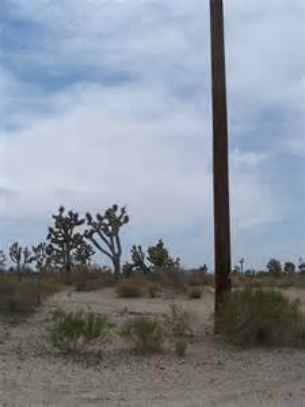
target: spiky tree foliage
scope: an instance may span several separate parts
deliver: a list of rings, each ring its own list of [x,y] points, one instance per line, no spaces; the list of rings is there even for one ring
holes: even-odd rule
[[[168,251],[165,247],[163,241],[160,239],[155,246],[152,246],[147,249],[148,255],[147,259],[154,267],[159,268],[175,268],[179,267],[180,259],[178,258],[175,260],[171,258]]]
[[[289,275],[294,275],[296,270],[296,267],[294,263],[289,261],[287,261],[286,263],[285,261],[284,267],[284,271]]]
[[[240,267],[240,271],[242,275],[244,272],[244,267],[245,259],[243,258],[242,257],[239,261]]]
[[[35,265],[37,270],[40,271],[45,270],[53,265],[54,261],[52,257],[52,250],[48,244],[44,242],[42,242],[37,245],[32,247],[33,256]]]
[[[12,261],[12,262],[16,264],[16,270],[20,277],[21,279],[21,273],[26,267],[28,265],[33,262],[34,258],[31,252],[27,247],[23,248],[22,245],[21,247],[17,241],[10,246],[9,250],[9,254]]]
[[[78,227],[84,224],[85,220],[80,218],[78,213],[71,210],[65,215],[65,207],[60,207],[57,215],[52,215],[54,222],[54,226],[50,227],[48,232],[47,239],[49,243],[48,247],[50,255],[60,268],[63,271],[68,275],[70,274],[73,264],[73,260],[75,252],[83,242],[83,235],[77,231]]]
[[[301,256],[298,260],[298,270],[301,274],[305,274],[305,262]]]
[[[90,264],[92,256],[96,253],[95,252],[91,244],[87,243],[84,239],[80,245],[76,248],[74,256],[74,261],[78,264],[83,266],[86,265]]]
[[[3,271],[5,269],[6,265],[6,257],[3,250],[0,250],[0,271]]]
[[[120,236],[120,232],[122,227],[129,222],[129,218],[124,207],[120,208],[115,204],[109,208],[102,214],[98,213],[94,220],[90,213],[86,213],[87,223],[89,229],[85,231],[85,236],[93,245],[96,248],[110,259],[113,265],[115,277],[118,277],[121,273],[121,262],[122,248]]]
[[[276,259],[270,259],[268,263],[267,264],[267,269],[269,273],[274,275],[275,276],[279,276],[282,272],[282,266],[280,261]]]
[[[129,277],[133,275],[134,269],[134,264],[129,262],[125,262],[122,267],[122,274],[123,276],[128,278]]]
[[[144,274],[148,274],[150,270],[148,266],[145,263],[145,254],[140,245],[136,246],[137,245],[133,245],[131,251],[131,256],[134,268],[141,271]]]

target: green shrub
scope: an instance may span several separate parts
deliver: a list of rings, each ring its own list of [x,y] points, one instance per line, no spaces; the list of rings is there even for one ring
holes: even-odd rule
[[[189,289],[188,295],[190,299],[198,299],[202,297],[202,289],[199,287],[194,286]]]
[[[57,309],[53,314],[54,325],[47,329],[47,340],[55,347],[62,350],[74,352],[81,349],[82,347],[95,339],[99,339],[105,341],[108,337],[111,325],[109,323],[107,317],[93,312],[84,313],[83,311],[71,312],[66,312],[61,309]]]
[[[118,283],[116,287],[116,292],[119,297],[124,298],[136,298],[141,297],[145,294],[146,283],[140,279],[132,278],[125,278],[118,282]]]
[[[218,332],[222,338],[233,344],[253,346],[258,345],[290,346],[296,344],[296,341],[301,342],[302,335],[301,333],[304,326],[305,319],[300,310],[300,303],[297,301],[291,301],[278,291],[246,288],[232,292],[227,298],[222,306],[219,310],[216,316],[216,321]]]
[[[164,335],[164,330],[162,326],[157,319],[149,319],[145,317],[137,317],[133,319],[126,322],[123,326],[120,332],[121,336],[133,343],[134,347],[138,350],[142,352],[151,352],[160,350],[165,338]]]
[[[176,337],[174,341],[175,351],[178,356],[184,356],[189,342],[187,338],[185,337]]]

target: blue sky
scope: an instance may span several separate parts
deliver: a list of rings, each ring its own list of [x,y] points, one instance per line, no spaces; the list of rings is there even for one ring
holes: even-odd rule
[[[32,244],[44,239],[50,216],[60,204],[85,212],[101,210],[114,202],[127,206],[132,220],[123,234],[126,255],[133,242],[147,247],[162,237],[175,255],[180,257],[184,266],[195,266],[206,262],[212,267],[213,259],[210,75],[208,0],[52,0],[2,0],[0,14],[0,244],[5,250],[15,239],[24,244]],[[305,48],[304,39],[305,3],[301,0],[251,0],[226,0],[225,4],[228,98],[229,113],[232,246],[234,264],[241,257],[245,257],[248,267],[263,267],[270,257],[295,260],[305,255],[305,162],[304,114],[305,110]]]

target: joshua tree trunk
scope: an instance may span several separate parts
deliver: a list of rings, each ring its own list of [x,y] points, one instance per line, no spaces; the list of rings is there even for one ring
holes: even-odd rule
[[[121,273],[121,262],[120,255],[114,255],[112,259],[114,270],[114,272],[115,278],[119,278],[119,277]]]

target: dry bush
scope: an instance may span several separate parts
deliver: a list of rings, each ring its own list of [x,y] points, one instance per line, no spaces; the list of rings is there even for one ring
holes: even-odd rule
[[[148,277],[151,280],[160,284],[163,288],[172,290],[178,292],[186,292],[186,279],[185,275],[182,270],[181,270],[176,267],[169,267],[165,268],[155,267],[151,273]]]
[[[48,277],[41,278],[41,276],[30,276],[24,277],[21,281],[17,275],[7,274],[9,275],[0,275],[0,314],[8,316],[25,316],[30,314],[35,311],[45,298],[61,290],[63,286],[61,282],[55,278]]]
[[[72,281],[72,285],[75,286],[76,291],[93,291],[97,290],[114,285],[115,281],[114,275],[110,271],[102,269],[85,266],[81,266],[74,269],[71,276]]]
[[[193,337],[194,333],[193,331],[193,327],[195,320],[195,318],[193,314],[182,307],[175,304],[172,304],[169,309],[168,313],[164,315],[164,325],[170,337]]]
[[[295,285],[300,288],[305,288],[305,274],[301,273],[297,275],[295,279]]]
[[[65,285],[64,285],[62,277],[57,273],[51,272],[44,272],[39,274],[37,277],[38,279],[39,289],[43,296],[46,297],[50,295],[52,295],[65,289]]]
[[[206,274],[205,279],[205,285],[212,287],[215,287],[215,275],[213,274]]]
[[[144,352],[152,352],[159,351],[163,344],[165,337],[164,327],[160,323],[157,318],[153,319],[141,316],[143,317],[137,317],[133,319],[126,322],[123,326],[120,332],[121,336],[129,341],[134,345],[135,349]]]
[[[144,279],[137,277],[132,277],[130,278],[124,278],[119,281],[116,286],[116,292],[118,296],[118,297],[125,298],[135,298],[142,297],[145,295],[147,287],[147,283]]]
[[[188,292],[188,297],[191,299],[200,299],[202,296],[202,288],[197,286],[194,286],[190,288]]]
[[[188,286],[202,286],[206,284],[207,284],[207,277],[206,272],[200,269],[194,269],[196,270],[191,270],[189,274],[188,274],[186,278],[186,282]]]
[[[17,277],[9,276],[0,276],[0,313],[7,316],[14,315],[27,315],[34,311],[36,307],[40,305],[41,301],[41,294],[39,289],[39,285],[37,281],[19,281]]]
[[[247,288],[232,292],[227,298],[224,304],[220,309],[216,317],[218,331],[222,338],[232,344],[250,346],[264,345],[285,346],[301,345],[305,331],[305,318],[300,309],[300,302],[296,301],[291,301],[281,293],[277,291],[269,289],[253,289]]]
[[[162,293],[163,289],[161,285],[157,283],[149,283],[147,287],[147,290],[149,298],[154,298],[158,297]]]
[[[232,286],[237,288],[241,287],[254,288],[276,288],[283,289],[293,287],[298,287],[300,288],[305,287],[305,276],[300,273],[296,273],[293,275],[284,274],[277,276],[272,275],[266,272],[259,272],[255,275],[250,275],[232,274]]]

